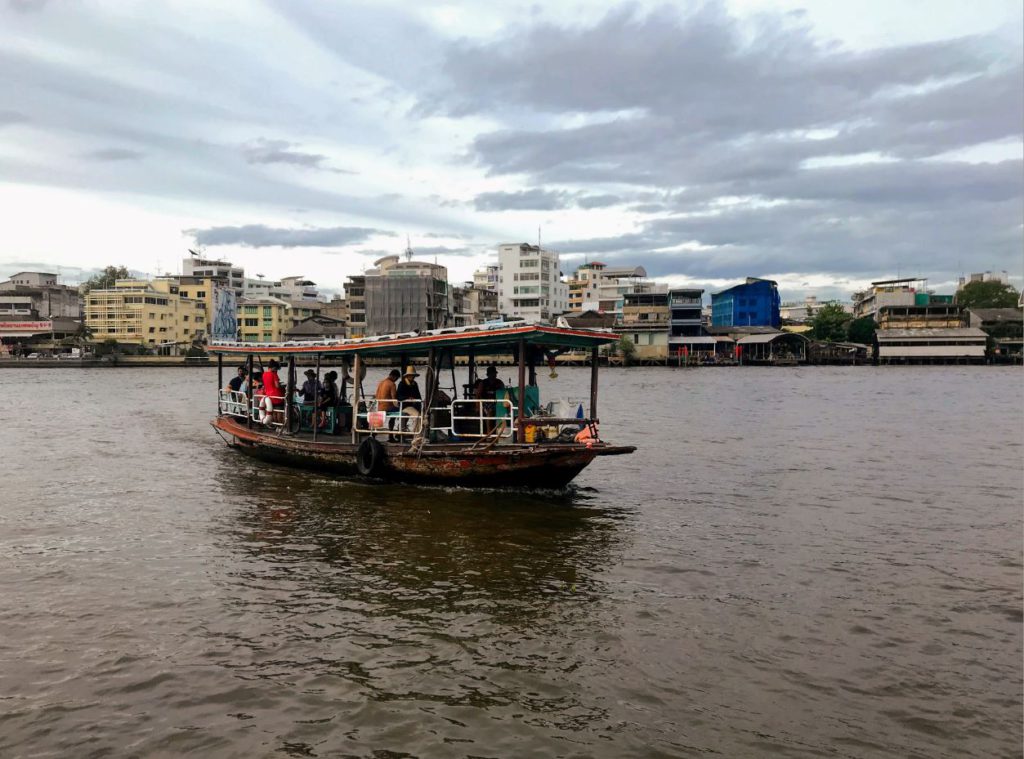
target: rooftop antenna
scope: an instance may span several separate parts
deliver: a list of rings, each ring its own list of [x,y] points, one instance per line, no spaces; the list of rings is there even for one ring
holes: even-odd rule
[[[407,246],[405,252],[407,262],[411,261],[413,255],[413,251],[411,247],[410,237],[407,234]]]

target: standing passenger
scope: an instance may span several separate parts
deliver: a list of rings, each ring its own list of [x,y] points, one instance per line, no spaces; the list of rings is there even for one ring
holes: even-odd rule
[[[421,398],[420,389],[415,379],[418,375],[410,364],[406,369],[401,382],[397,389],[397,399],[400,403],[402,414],[414,420],[418,419],[421,414]],[[418,431],[418,422],[412,421],[411,431]],[[402,431],[406,431],[407,427],[403,418]]]

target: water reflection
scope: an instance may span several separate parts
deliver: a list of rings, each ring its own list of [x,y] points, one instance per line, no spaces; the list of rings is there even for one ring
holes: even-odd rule
[[[601,574],[620,552],[620,526],[629,513],[588,506],[585,492],[544,500],[511,493],[393,487],[316,477],[302,472],[266,467],[233,457],[222,462],[219,480],[226,493],[240,494],[241,504],[219,523],[221,541],[239,560],[219,576],[230,611],[231,626],[214,626],[206,632],[232,652],[221,662],[246,678],[341,678],[352,697],[494,707],[511,704],[586,721],[586,710],[571,693],[551,689],[553,679],[579,666],[581,653],[559,644],[577,628],[581,634],[592,624],[599,598],[608,595]],[[269,659],[259,652],[275,651]]]

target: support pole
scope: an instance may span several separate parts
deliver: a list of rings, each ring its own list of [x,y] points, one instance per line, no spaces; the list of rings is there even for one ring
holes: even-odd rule
[[[219,394],[224,387],[223,376],[223,354],[218,353],[217,360],[218,375],[217,404],[217,412],[219,417],[221,411],[220,397]]]
[[[247,373],[246,410],[247,427],[252,428],[252,411],[253,389],[254,376],[253,355],[249,354],[246,361],[247,369]]]
[[[528,386],[537,386],[536,363],[536,352],[531,349],[528,356]]]
[[[439,354],[433,347],[428,350],[427,364],[429,371],[426,386],[426,392],[422,401],[420,411],[420,428],[419,435],[425,442],[430,430],[430,412],[439,383],[439,374],[438,370]]]
[[[288,365],[286,387],[285,410],[285,421],[284,428],[285,432],[289,432],[294,407],[293,398],[295,391],[295,359],[294,355],[290,355],[288,359]]]
[[[520,339],[518,343],[518,384],[517,401],[518,405],[517,424],[517,442],[522,443],[525,441],[524,435],[525,425],[524,426],[525,416],[526,360],[526,345],[524,340]]]
[[[475,353],[471,348],[468,355],[468,383],[469,389],[468,394],[464,394],[464,398],[472,398],[475,390],[476,375]]]
[[[361,383],[359,379],[359,375],[361,370],[361,356],[356,352],[353,362],[354,379],[353,383],[352,420],[352,444],[358,443],[358,432],[357,434],[359,408],[361,392]]]
[[[590,404],[589,417],[592,419],[597,419],[598,376],[599,366],[599,350],[597,346],[593,346],[591,353],[591,372],[590,395]]]
[[[314,393],[314,399],[312,415],[313,441],[316,443],[319,418],[319,389],[320,383],[321,355],[317,352],[316,361],[316,373]]]

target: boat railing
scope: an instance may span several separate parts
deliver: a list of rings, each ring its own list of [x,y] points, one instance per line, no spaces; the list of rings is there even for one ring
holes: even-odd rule
[[[245,418],[247,418],[247,398],[246,394],[240,391],[226,390],[219,390],[218,409],[219,413]]]
[[[354,413],[356,433],[386,433],[390,436],[400,437],[412,437],[419,432],[422,422],[421,409],[422,401],[415,399],[402,400],[366,398],[360,401],[360,408]]]
[[[251,409],[252,419],[257,422],[267,427],[282,428],[285,423],[285,398],[281,396],[270,396],[258,394],[253,397]]]
[[[432,428],[446,432],[450,436],[461,438],[476,438],[491,437],[508,438],[512,437],[518,409],[508,398],[499,400],[491,399],[468,399],[454,400],[447,409],[433,409],[434,417],[433,421],[437,421],[438,412],[448,411],[447,425],[443,423],[432,424]]]

